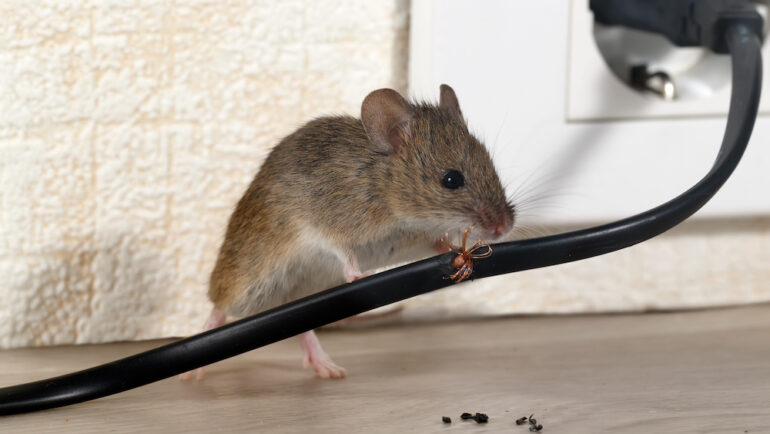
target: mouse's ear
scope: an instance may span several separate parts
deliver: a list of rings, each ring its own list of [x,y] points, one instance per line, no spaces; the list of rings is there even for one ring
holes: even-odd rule
[[[454,91],[449,85],[443,84],[440,87],[440,101],[439,106],[461,117],[462,115],[459,104],[458,100]]]
[[[398,152],[404,144],[401,132],[408,132],[408,125],[413,115],[413,111],[409,105],[399,93],[391,89],[380,89],[370,93],[363,101],[361,111],[361,119],[368,138],[378,151],[389,154]]]

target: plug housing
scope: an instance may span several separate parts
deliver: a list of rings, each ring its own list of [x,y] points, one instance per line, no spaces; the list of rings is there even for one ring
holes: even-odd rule
[[[676,45],[684,47],[700,46],[709,48],[716,53],[724,54],[728,53],[725,35],[726,29],[733,25],[740,24],[763,39],[763,19],[749,0],[590,0],[590,7],[597,22],[607,25],[620,25],[640,30],[662,34]]]

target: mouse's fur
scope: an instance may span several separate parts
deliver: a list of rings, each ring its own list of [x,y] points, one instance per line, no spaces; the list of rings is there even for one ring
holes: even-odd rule
[[[513,207],[508,203],[492,162],[484,146],[469,133],[453,91],[442,85],[441,104],[408,103],[392,90],[375,91],[363,102],[362,119],[346,116],[325,117],[311,121],[281,141],[269,155],[233,213],[211,279],[209,295],[217,308],[235,316],[250,315],[294,299],[344,282],[348,269],[359,263],[364,270],[410,259],[407,250],[422,247],[425,255],[446,231],[459,233],[469,225],[485,228],[501,225],[509,230],[513,222]],[[449,168],[463,172],[466,186],[452,191],[442,186],[441,179]]]

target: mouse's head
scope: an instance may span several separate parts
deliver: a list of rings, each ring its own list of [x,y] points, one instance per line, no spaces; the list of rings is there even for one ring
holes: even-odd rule
[[[507,234],[512,228],[514,220],[514,208],[508,201],[492,161],[485,147],[469,132],[452,87],[443,84],[440,89],[440,102],[438,106],[424,103],[410,104],[392,89],[381,89],[368,94],[362,105],[362,121],[370,142],[378,152],[389,155],[388,167],[382,172],[385,195],[396,217],[437,235],[448,231],[457,233],[472,225],[484,238],[495,239]]]

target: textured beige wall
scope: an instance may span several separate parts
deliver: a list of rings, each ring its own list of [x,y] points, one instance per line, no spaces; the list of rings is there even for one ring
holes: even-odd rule
[[[191,333],[201,327],[209,308],[205,295],[207,280],[229,213],[268,150],[279,139],[310,118],[330,111],[356,114],[366,93],[383,86],[406,89],[408,6],[403,0],[375,1],[290,0],[244,1],[19,1],[0,1],[0,294],[0,347],[130,339]]]
[[[381,86],[406,88],[407,0],[371,1],[169,1],[33,2],[21,1],[0,2],[0,296],[0,347],[95,342],[188,334],[198,331],[210,309],[204,291],[228,215],[270,146],[307,119],[326,112],[357,113],[365,93]],[[689,223],[671,234],[620,253],[573,264],[469,283],[410,301],[398,317],[413,319],[519,312],[585,312],[706,306],[770,300],[770,219],[745,219]]]

